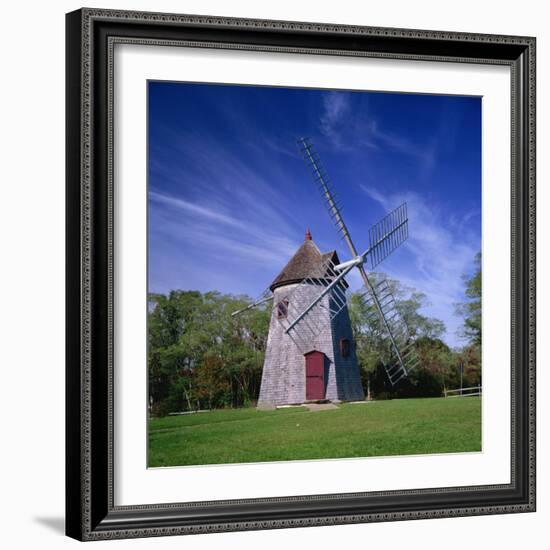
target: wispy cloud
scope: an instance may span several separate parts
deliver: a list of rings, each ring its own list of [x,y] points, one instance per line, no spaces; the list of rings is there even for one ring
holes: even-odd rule
[[[240,220],[210,208],[198,205],[182,199],[167,195],[151,190],[149,193],[149,198],[153,201],[164,205],[170,208],[182,210],[189,214],[205,218],[211,221],[243,229],[247,227]]]
[[[437,140],[433,139],[429,145],[419,144],[411,140],[381,129],[376,121],[372,121],[367,127],[366,135],[363,139],[364,143],[370,146],[379,145],[408,156],[418,159],[423,164],[423,168],[431,168],[435,160],[437,148]]]
[[[235,262],[245,266],[252,262],[261,262],[263,266],[271,266],[274,272],[281,268],[295,251],[298,244],[297,240],[279,231],[275,234],[269,231],[263,222],[270,217],[269,207],[260,206],[256,222],[248,221],[246,223],[221,211],[160,193],[151,190],[148,195],[152,203],[162,207],[166,207],[167,211],[157,213],[157,219],[162,216],[162,224],[158,224],[157,229],[172,239],[181,239],[183,245],[193,244],[196,250],[207,251],[211,258],[228,263]],[[185,217],[181,216],[178,211],[184,211]]]
[[[252,267],[251,261],[263,267],[268,266],[274,274],[285,264],[298,246],[299,242],[283,235],[279,235],[261,232],[261,226],[249,224],[241,231],[229,231],[218,223],[214,223],[208,218],[207,223],[203,223],[198,219],[179,219],[162,212],[154,212],[156,224],[156,232],[178,243],[187,250],[192,250],[194,255],[192,269],[203,271],[204,280],[208,280],[208,271],[205,267],[213,261],[219,262],[220,268],[224,269],[237,266],[244,270]]]
[[[238,156],[231,152],[225,143],[219,143],[208,137],[182,131],[173,137],[170,145],[177,153],[169,155],[172,162],[155,164],[149,192],[150,209],[151,255],[151,281],[155,291],[167,291],[175,285],[182,288],[216,289],[227,293],[243,292],[258,293],[265,288],[298,248],[303,230],[287,212],[292,199],[277,185],[278,181],[288,182],[290,176],[272,161],[263,165],[256,149],[251,151],[245,163],[246,155]],[[170,278],[164,273],[168,270],[173,271]]]
[[[361,110],[351,108],[352,102],[350,93],[340,92],[331,92],[323,97],[323,109],[319,121],[319,125],[321,132],[331,143],[335,147],[341,150],[347,150],[362,147],[378,151],[390,151],[418,160],[420,169],[424,172],[432,168],[436,160],[438,141],[437,136],[434,135],[430,143],[419,143],[401,134],[394,133],[387,129],[382,127],[375,114],[366,108],[367,102],[363,101]]]
[[[335,144],[342,145],[342,129],[350,112],[350,100],[348,95],[342,92],[330,92],[323,96],[323,111],[320,120],[320,127],[323,134],[327,137]]]

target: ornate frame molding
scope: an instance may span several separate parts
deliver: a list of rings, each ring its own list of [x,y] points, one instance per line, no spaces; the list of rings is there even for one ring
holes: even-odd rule
[[[82,9],[67,15],[67,451],[67,535],[83,540],[90,540],[385,521],[533,511],[535,507],[535,38],[386,28],[93,9]],[[512,101],[511,125],[512,129],[512,443],[511,484],[504,485],[256,499],[115,507],[113,496],[113,351],[113,146],[113,52],[115,43],[254,50],[261,51],[508,65],[511,69]]]

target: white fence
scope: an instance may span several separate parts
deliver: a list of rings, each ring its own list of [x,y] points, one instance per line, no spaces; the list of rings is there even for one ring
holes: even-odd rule
[[[457,397],[480,396],[482,393],[482,389],[481,385],[478,386],[470,387],[451,390],[445,390],[444,394],[446,398],[447,397]]]

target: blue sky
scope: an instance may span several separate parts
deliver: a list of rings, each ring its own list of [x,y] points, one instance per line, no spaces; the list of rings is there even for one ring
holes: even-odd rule
[[[426,294],[429,302],[423,313],[443,320],[448,328],[443,340],[453,346],[462,344],[456,333],[462,321],[454,315],[454,304],[464,300],[463,274],[472,274],[475,254],[481,249],[481,99],[472,97],[156,82],[149,82],[149,291],[165,293],[172,289],[212,290],[255,297],[263,292],[301,244],[308,227],[322,252],[336,248],[342,261],[349,258],[349,253],[337,234],[297,149],[296,138],[307,135],[313,140],[342,204],[342,214],[359,251],[368,247],[368,228],[387,212],[407,200],[409,213],[409,239],[376,269]],[[360,281],[351,277],[352,290]]]

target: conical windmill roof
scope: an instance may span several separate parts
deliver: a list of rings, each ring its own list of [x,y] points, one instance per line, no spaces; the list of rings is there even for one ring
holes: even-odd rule
[[[273,291],[277,288],[286,285],[299,283],[308,278],[320,278],[318,279],[332,278],[327,272],[327,260],[331,260],[335,264],[341,263],[335,250],[324,253],[322,253],[312,239],[311,234],[308,230],[303,244],[298,249],[287,264],[270,285],[270,290]],[[344,281],[345,287],[349,286]]]

